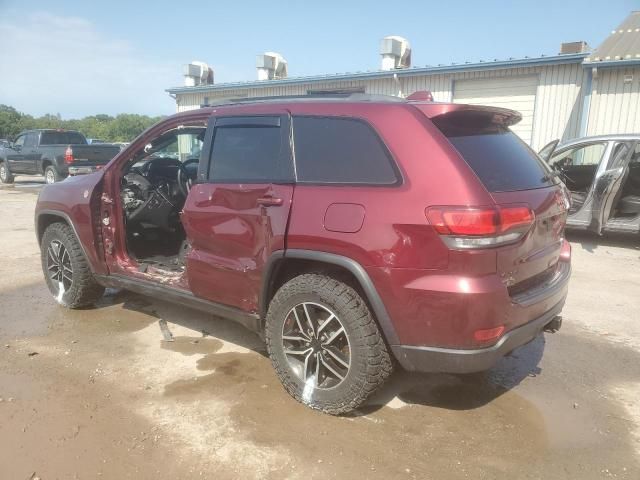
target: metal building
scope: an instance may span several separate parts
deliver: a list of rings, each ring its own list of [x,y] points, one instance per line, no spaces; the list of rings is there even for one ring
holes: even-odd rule
[[[286,77],[286,62],[279,54],[269,53],[258,56],[257,66],[261,81],[214,84],[212,73],[209,82],[193,83],[193,77],[187,77],[187,86],[171,88],[166,91],[175,96],[178,112],[229,99],[287,95],[302,95],[315,92],[347,91],[404,96],[423,90],[431,91],[435,101],[441,101],[491,105],[515,109],[522,113],[524,119],[512,129],[536,150],[557,137],[563,140],[587,135],[640,132],[640,11],[631,13],[617,29],[595,50],[591,52],[585,41],[563,44],[559,55],[482,62],[421,67],[410,67],[411,52],[407,41],[399,37],[385,37],[381,43],[382,69],[377,71],[311,76],[294,78]]]

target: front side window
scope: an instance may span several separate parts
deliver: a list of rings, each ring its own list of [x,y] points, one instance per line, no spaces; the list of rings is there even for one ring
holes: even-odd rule
[[[20,148],[24,146],[26,135],[22,135],[18,137],[17,138],[14,143],[14,147],[15,146]]]
[[[297,178],[299,182],[316,183],[389,185],[398,183],[398,177],[387,149],[373,129],[363,121],[356,119],[333,117],[307,117],[302,116],[293,118],[294,143]]]
[[[150,149],[148,147],[146,157],[161,158],[168,158],[182,161],[183,162],[190,159],[199,159],[203,141],[204,129],[200,132],[174,132],[170,135],[165,137],[161,137],[162,140]]]
[[[206,131],[205,127],[197,126],[181,126],[180,128],[168,130],[159,135],[137,151],[129,161],[130,167],[139,167],[154,160],[158,160],[158,164],[164,163],[176,165],[178,161],[184,163],[188,161],[197,167]]]
[[[275,117],[272,122],[267,118],[263,117],[258,120],[244,119],[221,119],[216,122],[211,153],[211,162],[209,172],[209,179],[214,182],[231,183],[247,183],[288,182],[292,181],[293,175],[287,140],[288,135],[283,136],[279,120]]]
[[[37,134],[35,133],[30,133],[26,135],[24,146],[27,148],[37,147]]]
[[[605,143],[594,143],[565,150],[554,155],[549,163],[555,168],[562,168],[581,165],[598,165],[604,153],[606,145]]]

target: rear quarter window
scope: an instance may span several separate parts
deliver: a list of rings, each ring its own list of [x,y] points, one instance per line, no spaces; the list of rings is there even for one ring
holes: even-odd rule
[[[304,183],[391,185],[398,183],[399,177],[387,148],[372,127],[362,120],[350,118],[293,116],[294,143],[297,177],[298,181]]]
[[[434,118],[433,122],[446,137],[490,192],[516,191],[540,188],[559,183],[551,174],[551,170],[537,154],[507,127],[492,123],[490,114],[465,112],[460,114],[448,114]]]

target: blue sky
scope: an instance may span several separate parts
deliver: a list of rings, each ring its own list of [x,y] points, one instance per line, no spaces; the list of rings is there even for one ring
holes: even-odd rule
[[[412,61],[415,66],[557,54],[560,42],[585,40],[594,48],[633,10],[640,10],[640,0],[578,1],[482,1],[437,2],[405,0],[401,2],[349,1],[324,0],[315,2],[255,1],[170,1],[141,2],[112,0],[107,2],[0,0],[0,101],[32,114],[59,113],[66,118],[102,113],[132,112],[155,115],[172,113],[175,105],[163,89],[182,84],[181,65],[192,60],[203,60],[215,68],[215,83],[255,79],[255,55],[265,51],[278,51],[288,60],[290,76],[378,69],[379,65],[378,44],[384,35],[400,35],[409,39],[412,46]]]

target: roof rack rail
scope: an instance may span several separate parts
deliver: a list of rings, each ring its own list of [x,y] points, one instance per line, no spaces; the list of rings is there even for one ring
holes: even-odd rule
[[[274,103],[292,100],[304,101],[333,100],[344,100],[358,102],[406,102],[405,98],[387,95],[340,92],[320,91],[322,92],[312,92],[307,94],[301,95],[265,96],[259,97],[250,97],[230,99],[226,99],[219,102],[205,104],[201,104],[200,108],[219,106],[247,104],[256,103]]]

